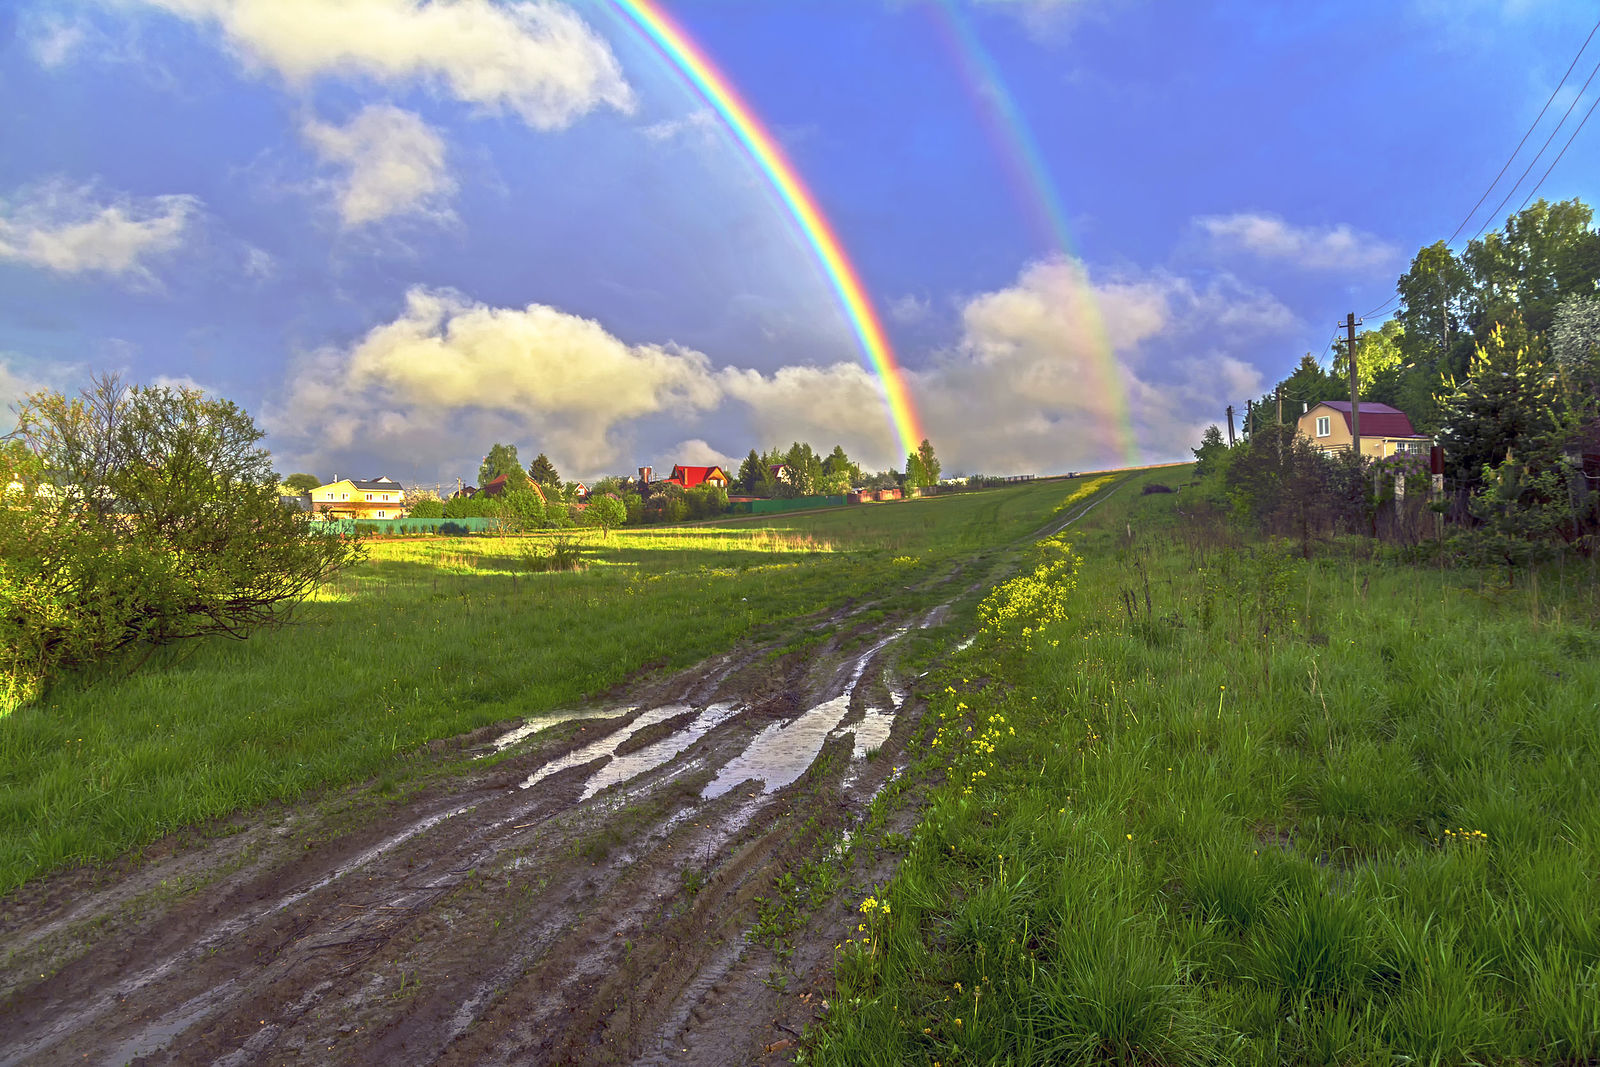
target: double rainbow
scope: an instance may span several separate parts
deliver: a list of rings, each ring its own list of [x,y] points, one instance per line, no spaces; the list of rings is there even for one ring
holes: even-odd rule
[[[932,22],[939,33],[983,119],[990,140],[1010,171],[1018,199],[1030,205],[1047,241],[1068,258],[1075,258],[1067,217],[1032,129],[1005,83],[993,59],[950,0],[932,0],[928,5]],[[1130,464],[1139,463],[1139,451],[1129,412],[1125,386],[1104,322],[1091,294],[1086,303],[1085,324],[1090,336],[1099,378],[1096,388],[1107,423],[1106,430]]]
[[[779,145],[726,78],[696,44],[653,0],[611,0],[613,6],[641,31],[716,112],[772,186],[815,255],[822,270],[840,300],[855,335],[878,380],[902,453],[914,452],[925,435],[885,331],[858,274],[815,199]]]

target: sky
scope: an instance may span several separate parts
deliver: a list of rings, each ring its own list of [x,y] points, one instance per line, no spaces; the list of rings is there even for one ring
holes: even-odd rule
[[[569,479],[740,459],[751,448],[840,445],[868,470],[904,466],[906,442],[832,278],[768,177],[708,101],[613,0],[17,0],[0,8],[0,411],[37,389],[76,390],[104,371],[137,383],[192,386],[241,404],[266,432],[277,470],[437,484],[472,479],[491,443],[515,443],[525,462],[543,451]],[[1417,248],[1451,235],[1547,102],[1600,13],[1589,2],[1394,0],[1275,4],[1233,0],[656,0],[741,96],[826,218],[886,333],[919,426],[950,473],[1049,473],[1188,458],[1204,427],[1272,386],[1308,351],[1325,359],[1336,321],[1384,305]],[[1600,91],[1598,35],[1507,175],[1514,178],[1569,106],[1571,118],[1495,222],[1515,209]],[[1580,132],[1537,194],[1600,201],[1600,119]],[[1501,184],[1456,243],[1492,219]]]

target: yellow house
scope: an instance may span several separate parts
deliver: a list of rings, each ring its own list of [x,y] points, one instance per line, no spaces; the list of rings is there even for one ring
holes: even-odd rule
[[[1380,459],[1402,454],[1428,454],[1434,442],[1432,438],[1416,433],[1405,413],[1391,406],[1363,400],[1360,405],[1361,456]],[[1298,421],[1298,433],[1308,439],[1316,449],[1326,452],[1349,451],[1353,442],[1350,401],[1325,401],[1312,406]]]
[[[397,519],[405,516],[405,490],[397,481],[384,477],[372,480],[343,479],[315,488],[311,493],[312,512],[315,517],[323,518]]]

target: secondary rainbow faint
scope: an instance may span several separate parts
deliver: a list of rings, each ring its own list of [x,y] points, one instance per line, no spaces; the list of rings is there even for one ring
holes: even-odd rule
[[[840,300],[852,328],[880,384],[891,421],[904,453],[915,451],[925,435],[900,368],[876,310],[843,246],[806,185],[777,142],[705,52],[652,0],[611,0],[612,5],[645,35],[715,111],[769,182],[794,220]]]
[[[951,0],[927,0],[931,20],[947,48],[981,116],[988,136],[1011,175],[1018,199],[1030,209],[1048,242],[1066,257],[1076,259],[1063,205],[1034,134],[990,55]],[[1086,325],[1094,347],[1107,429],[1130,465],[1140,460],[1122,376],[1101,315],[1091,292],[1086,297]]]

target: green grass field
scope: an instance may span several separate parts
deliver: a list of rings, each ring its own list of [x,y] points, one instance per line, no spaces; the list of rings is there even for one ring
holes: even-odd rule
[[[752,635],[782,639],[793,620],[854,598],[916,599],[905,587],[932,564],[1008,542],[1037,528],[1082,483],[1050,484],[716,526],[589,534],[580,540],[581,570],[546,572],[554,538],[375,542],[368,562],[344,575],[300,611],[296,624],[240,642],[213,641],[64,683],[0,720],[0,894],[62,865],[110,858],[180,828],[315,789],[380,774],[425,741],[582,701],[646,668],[689,665]]]
[[[896,876],[840,935],[838,986],[827,1023],[809,1038],[806,1062],[849,1064],[1301,1063],[1306,1064],[1594,1063],[1600,1056],[1600,613],[1592,567],[1549,572],[1513,592],[1496,576],[1371,561],[1358,550],[1307,561],[1180,521],[1174,495],[1139,496],[1135,483],[1069,531],[1083,560],[1066,620],[984,636],[937,681],[924,769],[938,784]]]

